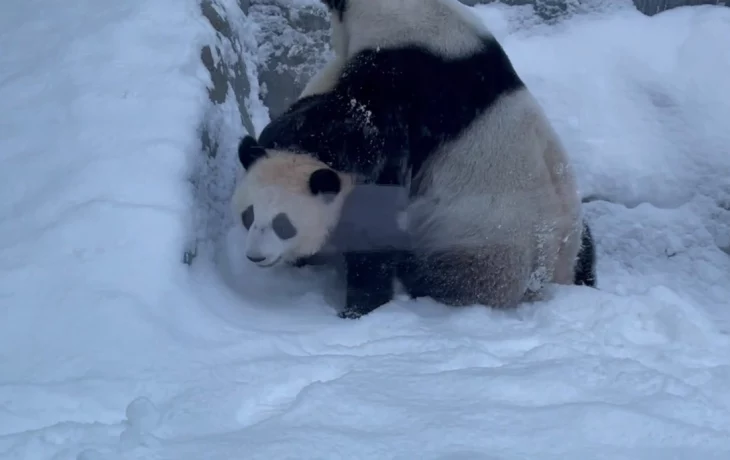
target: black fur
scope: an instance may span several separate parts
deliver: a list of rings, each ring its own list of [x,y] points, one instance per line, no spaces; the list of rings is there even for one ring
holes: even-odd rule
[[[347,0],[321,0],[328,8],[331,14],[336,14],[341,22],[343,20],[344,14],[347,8]]]
[[[361,176],[366,183],[404,186],[409,170],[413,176],[440,145],[457,137],[501,96],[523,88],[523,83],[500,44],[491,38],[484,38],[482,49],[467,58],[445,59],[415,45],[397,49],[365,50],[350,59],[332,92],[302,98],[269,124],[258,137],[262,147],[299,151],[311,154],[336,170]],[[398,252],[346,253],[348,294],[345,310],[340,317],[355,317],[366,314],[392,299],[392,279],[395,275]]]
[[[251,135],[246,135],[240,142],[238,148],[238,154],[239,160],[244,169],[248,169],[253,162],[266,155],[266,151]]]
[[[313,172],[310,176],[309,181],[309,187],[310,191],[313,195],[326,194],[337,195],[341,189],[341,182],[337,173],[331,169],[323,168]]]
[[[579,285],[584,285],[592,287],[596,287],[596,256],[595,245],[589,225],[584,220],[581,241],[581,247],[578,254],[574,274],[574,284]]]
[[[242,223],[246,230],[249,230],[255,218],[254,209],[252,205],[249,205],[241,214]]]
[[[295,226],[294,226],[286,213],[279,213],[273,218],[272,223],[272,228],[275,233],[279,239],[283,240],[287,240],[292,238],[297,235],[298,232]]]

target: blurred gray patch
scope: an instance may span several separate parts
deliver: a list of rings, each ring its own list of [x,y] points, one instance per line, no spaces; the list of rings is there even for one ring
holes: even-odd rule
[[[408,240],[407,234],[398,227],[398,214],[405,209],[408,203],[408,193],[405,187],[399,186],[387,186],[371,184],[363,184],[356,186],[343,205],[343,210],[339,224],[333,233],[332,244],[340,251],[370,251],[388,249],[406,249]]]

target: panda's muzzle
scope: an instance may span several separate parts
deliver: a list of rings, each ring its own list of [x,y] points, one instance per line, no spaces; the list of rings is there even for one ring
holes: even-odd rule
[[[248,254],[247,252],[246,256],[248,260],[255,264],[259,267],[264,268],[270,267],[275,265],[279,262],[281,258],[280,256],[274,257],[269,257],[263,256],[256,254]]]

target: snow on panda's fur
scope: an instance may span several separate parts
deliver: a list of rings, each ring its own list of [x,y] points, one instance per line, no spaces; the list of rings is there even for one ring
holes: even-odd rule
[[[330,8],[336,58],[317,75],[294,104],[265,128],[258,139],[263,148],[305,153],[342,174],[353,174],[375,184],[408,186],[411,200],[404,223],[412,243],[409,251],[352,253],[347,256],[347,302],[342,317],[358,317],[389,301],[393,295],[392,278],[397,274],[412,297],[429,296],[448,305],[486,304],[497,307],[511,307],[539,292],[546,282],[570,284],[576,281],[575,269],[582,238],[586,240],[575,181],[564,148],[540,106],[515,71],[502,47],[468,9],[456,0],[322,0]]]

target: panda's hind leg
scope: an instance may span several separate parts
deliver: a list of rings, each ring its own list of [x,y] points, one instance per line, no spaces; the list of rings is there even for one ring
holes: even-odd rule
[[[581,245],[575,262],[574,271],[574,285],[585,285],[591,287],[596,287],[596,253],[594,240],[588,223],[584,219],[581,237]]]
[[[514,307],[522,301],[527,290],[530,268],[528,255],[514,246],[506,245],[492,245],[474,252],[456,251],[441,251],[437,253],[409,253],[404,256],[399,264],[398,279],[412,298],[429,297],[438,302],[452,306],[465,306],[481,304],[499,308]]]

